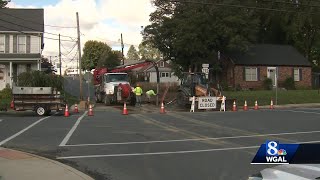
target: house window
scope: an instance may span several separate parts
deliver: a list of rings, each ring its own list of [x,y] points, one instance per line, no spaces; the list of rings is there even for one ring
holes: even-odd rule
[[[257,81],[258,77],[257,79],[257,68],[246,67],[245,70],[245,80],[248,81]]]
[[[161,72],[160,77],[169,77],[169,72]]]
[[[0,35],[0,53],[4,53],[5,51],[5,35]]]
[[[164,67],[164,61],[160,61],[160,67]]]
[[[26,53],[26,36],[20,35],[21,36],[17,36],[17,42],[18,40],[17,45],[17,52],[20,53]]]
[[[300,68],[294,68],[293,73],[294,77],[294,81],[301,81],[302,80],[301,76],[302,78],[302,73]]]

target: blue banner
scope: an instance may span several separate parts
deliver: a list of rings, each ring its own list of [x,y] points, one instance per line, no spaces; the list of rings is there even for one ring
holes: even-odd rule
[[[267,142],[261,145],[258,151],[253,159],[251,164],[319,164],[320,162],[320,144],[282,144],[277,141],[267,141]]]

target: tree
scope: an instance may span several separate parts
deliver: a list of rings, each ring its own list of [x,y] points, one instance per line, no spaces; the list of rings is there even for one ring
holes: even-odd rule
[[[320,1],[298,0],[300,1],[282,2],[276,2],[276,8],[274,3],[267,4],[264,2],[259,2],[260,5],[268,8],[272,8],[276,9],[283,10],[278,12],[272,11],[262,11],[256,12],[257,16],[259,17],[261,22],[259,27],[260,31],[258,41],[263,43],[284,44],[288,44],[293,46],[296,48],[310,60],[308,61],[313,61],[314,53],[317,49],[318,45],[317,45],[320,40],[320,19],[319,15],[320,7]]]
[[[52,74],[54,71],[52,63],[49,62],[48,58],[46,58],[42,57],[41,60],[41,69],[42,69],[44,73],[48,74]]]
[[[191,65],[198,65],[205,62],[217,63],[217,54],[219,50],[222,53],[233,51],[246,51],[252,43],[256,42],[256,37],[258,30],[259,19],[255,17],[253,11],[248,9],[232,8],[226,11],[224,7],[200,4],[166,0],[152,0],[157,10],[150,15],[151,24],[145,27],[143,32],[144,42],[150,43],[156,48],[160,50],[165,59],[170,59],[185,70]],[[228,2],[236,3],[240,1],[230,0]],[[207,1],[214,3],[214,0]]]
[[[105,56],[108,54],[112,54],[112,49],[106,43],[90,40],[85,43],[83,51],[84,52],[82,58],[82,68],[85,70],[91,70],[97,67],[98,61],[103,57],[101,56]]]
[[[133,45],[131,45],[127,53],[127,59],[132,60],[139,60],[140,59],[138,53],[136,49]]]
[[[145,42],[146,43],[142,42],[139,45],[139,50],[138,52],[142,60],[153,60],[155,61],[160,60],[161,56],[161,55],[160,51],[156,48],[152,47],[152,44]]]
[[[8,3],[8,1],[6,0],[0,0],[0,8],[6,8],[6,6]]]
[[[112,52],[105,51],[100,58],[97,65],[99,67],[105,67],[112,68],[116,66],[120,65],[121,59],[119,59],[119,51],[110,51]],[[121,55],[121,52],[120,53]]]

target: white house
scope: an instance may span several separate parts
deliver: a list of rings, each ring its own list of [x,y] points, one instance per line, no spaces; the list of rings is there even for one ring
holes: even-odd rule
[[[161,60],[160,59],[157,63],[158,68],[159,72],[160,82],[167,83],[175,83],[179,84],[180,82],[179,78],[178,77],[174,75],[172,68],[171,70],[171,66],[168,62]],[[155,67],[152,66],[154,65],[152,65],[139,69],[137,73],[140,78],[143,77],[144,79],[144,81],[151,82],[157,82],[157,75]]]
[[[0,91],[8,84],[12,87],[14,78],[15,77],[24,72],[34,70],[40,70],[41,66],[41,54],[43,47],[44,21],[44,9],[24,9],[4,8],[0,8]]]

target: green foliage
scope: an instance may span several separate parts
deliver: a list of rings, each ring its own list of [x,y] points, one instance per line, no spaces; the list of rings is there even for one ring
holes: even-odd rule
[[[165,59],[171,59],[173,56],[175,63],[181,66],[186,72],[191,64],[195,64],[208,63],[213,64],[217,63],[217,50],[223,54],[227,54],[231,51],[246,51],[251,44],[258,43],[281,44],[291,45],[298,49],[311,62],[315,60],[319,65],[320,57],[320,16],[317,14],[320,10],[320,1],[315,1],[303,0],[286,2],[282,1],[275,2],[271,1],[237,0],[208,0],[204,3],[193,1],[196,3],[181,1],[159,0],[151,0],[156,10],[150,14],[150,20],[151,24],[145,27],[142,33],[143,37],[143,43],[155,48],[159,50]],[[260,7],[258,8],[241,8],[235,6],[252,7]],[[216,3],[221,4],[215,6]]]
[[[153,2],[157,10],[150,15],[152,24],[146,26],[143,32],[144,41],[151,44],[156,48],[160,50],[165,59],[170,59],[174,57],[173,61],[182,66],[185,72],[191,64],[199,64],[209,62],[213,64],[217,62],[217,50],[223,53],[234,50],[241,51],[246,51],[249,45],[256,40],[256,35],[258,31],[258,20],[254,14],[246,9],[235,8],[226,10],[225,7],[205,5],[194,3],[182,3],[165,0],[154,0]],[[232,2],[237,3],[238,1],[233,0]]]
[[[0,0],[0,8],[6,8],[6,6],[8,3],[8,1],[6,0]]]
[[[265,90],[271,90],[273,85],[272,79],[268,78],[265,78],[263,81],[263,86]]]
[[[161,56],[160,51],[157,49],[153,47],[152,48],[152,44],[147,42],[142,42],[141,44],[140,42],[138,49],[139,47],[139,52],[138,52],[141,57],[142,60],[151,60],[155,61],[160,60]]]
[[[222,90],[225,91],[229,91],[230,89],[227,82],[226,81],[222,81],[221,84]]]
[[[6,99],[12,99],[12,89],[8,86],[7,85],[5,89],[4,87],[4,89],[0,91],[0,99],[3,99],[1,100]]]
[[[97,65],[99,60],[106,58],[107,55],[112,54],[112,49],[106,43],[90,40],[85,43],[83,51],[84,52],[82,58],[82,68],[85,70],[90,70],[94,69]]]
[[[99,60],[98,61],[97,66],[100,67],[106,67],[110,68],[120,65],[121,60],[120,62],[119,57],[119,56],[117,51],[110,51],[112,52],[105,51],[101,56]]]
[[[57,88],[57,90],[61,91],[63,88],[63,81],[62,77],[57,76],[52,74],[45,74],[44,72],[38,71],[33,71],[31,72],[26,72],[22,73],[18,76],[17,85],[17,86],[34,87],[50,87]]]
[[[132,60],[139,60],[140,58],[139,57],[138,52],[134,46],[132,45],[131,45],[127,53],[127,59]]]
[[[288,90],[294,90],[295,88],[295,83],[293,78],[291,77],[290,77],[286,78],[286,79],[283,83],[283,87],[287,89]]]
[[[319,49],[319,45],[317,45],[320,41],[320,18],[317,13],[319,12],[320,8],[320,2],[313,2],[309,5],[310,1],[306,0],[299,0],[297,5],[293,0],[292,4],[284,2],[277,4],[276,9],[281,9],[285,10],[280,12],[270,11],[256,11],[257,16],[260,20],[259,33],[259,37],[258,41],[262,43],[283,44],[288,44],[293,46],[297,49],[310,60],[310,62],[314,60],[315,53],[317,46]],[[274,4],[263,2],[259,2],[259,5],[268,8],[275,8]],[[312,4],[312,7],[308,6]]]

